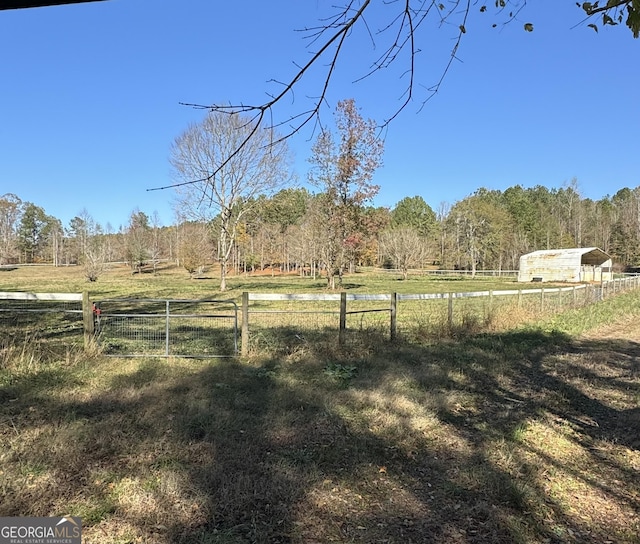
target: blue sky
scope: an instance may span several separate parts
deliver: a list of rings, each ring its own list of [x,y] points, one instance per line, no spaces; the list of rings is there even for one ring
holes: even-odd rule
[[[147,191],[173,182],[168,159],[171,143],[190,124],[205,114],[179,103],[261,102],[279,87],[270,80],[286,81],[310,55],[303,29],[332,13],[334,2],[289,0],[221,2],[206,0],[109,0],[104,2],[0,12],[0,194],[14,193],[67,223],[85,208],[99,223],[120,227],[136,207],[150,215],[157,211],[163,224],[173,223],[173,191]],[[530,0],[515,22],[492,29],[497,19],[491,8],[483,15],[475,7],[458,54],[438,94],[421,107],[427,89],[438,80],[448,57],[456,29],[429,24],[419,32],[415,98],[386,130],[384,164],[374,178],[381,188],[374,204],[391,207],[404,196],[420,195],[437,211],[442,202],[452,204],[482,187],[503,190],[513,185],[559,188],[576,177],[582,196],[595,199],[640,184],[638,163],[640,114],[640,42],[624,27],[601,29],[598,34],[581,23],[583,16],[572,0]],[[379,3],[367,20],[373,41],[365,27],[356,28],[341,58],[322,118],[329,122],[332,108],[339,99],[355,98],[364,116],[382,122],[398,108],[406,83],[406,66],[401,58],[395,66],[356,83],[386,41],[375,33],[394,4]],[[306,105],[305,98],[318,93],[321,65],[275,113],[277,121]],[[298,179],[305,182],[313,134],[309,128],[290,140]],[[524,22],[534,23],[534,33],[523,32]]]

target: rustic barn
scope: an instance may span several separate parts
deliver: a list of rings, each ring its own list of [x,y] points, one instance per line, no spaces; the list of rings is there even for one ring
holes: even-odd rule
[[[518,278],[518,282],[529,282],[533,281],[548,282],[596,282],[612,279],[612,261],[609,255],[599,248],[592,247],[588,248],[577,248],[535,251],[520,257]]]

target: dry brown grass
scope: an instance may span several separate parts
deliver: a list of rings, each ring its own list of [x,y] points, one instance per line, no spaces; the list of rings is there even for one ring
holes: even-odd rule
[[[586,337],[573,341],[565,337],[532,332],[482,336],[435,346],[380,347],[363,358],[348,352],[331,367],[315,352],[302,353],[284,360],[259,358],[250,363],[100,359],[46,369],[27,368],[2,382],[0,516],[73,514],[83,516],[85,543],[254,542],[638,542],[640,494],[637,412],[639,378],[637,343]],[[350,371],[345,378],[336,379],[337,364]]]
[[[146,543],[197,543],[201,544],[362,542],[413,543],[638,543],[640,531],[640,325],[636,315],[576,337],[541,329],[461,335],[434,343],[389,345],[379,336],[339,349],[331,337],[320,344],[304,343],[298,349],[257,355],[246,361],[119,359],[54,352],[44,361],[39,359],[40,344],[4,341],[0,369],[0,516],[73,514],[82,516],[86,544]],[[628,295],[629,316],[640,297]]]

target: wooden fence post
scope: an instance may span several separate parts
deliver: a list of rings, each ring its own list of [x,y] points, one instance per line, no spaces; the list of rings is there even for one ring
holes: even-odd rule
[[[242,314],[241,337],[241,356],[247,356],[249,351],[249,310],[248,312],[249,292],[243,292],[242,297]]]
[[[520,309],[522,305],[522,290],[520,289],[518,289],[518,293],[517,304],[518,308]]]
[[[449,329],[450,330],[452,330],[453,326],[453,293],[448,293],[448,314],[447,321]]]
[[[83,320],[84,336],[84,345],[85,349],[89,349],[93,345],[95,338],[94,339],[95,330],[93,306],[90,300],[88,291],[84,291],[82,295]]]
[[[345,342],[346,322],[346,306],[347,308],[346,300],[347,302],[346,296],[346,292],[342,292],[340,300],[340,312],[339,335],[339,345],[343,346]]]
[[[397,337],[397,293],[391,293],[390,318],[390,338],[391,342],[395,342]]]

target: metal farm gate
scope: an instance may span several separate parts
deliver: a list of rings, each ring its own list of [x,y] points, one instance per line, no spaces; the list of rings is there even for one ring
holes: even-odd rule
[[[238,354],[238,308],[236,302],[228,300],[131,299],[106,299],[95,304],[94,309],[96,339],[106,355],[125,357],[145,356],[211,358],[220,357],[232,357]]]

